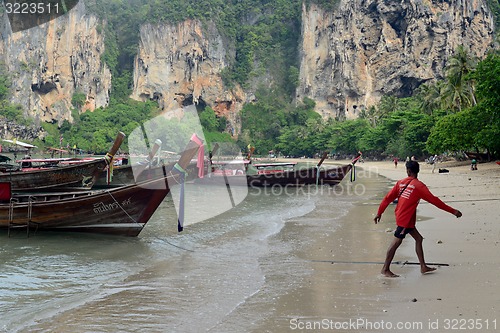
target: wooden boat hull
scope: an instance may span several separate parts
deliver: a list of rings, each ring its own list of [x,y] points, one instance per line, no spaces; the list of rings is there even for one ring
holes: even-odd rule
[[[320,185],[336,185],[341,182],[344,177],[352,169],[352,164],[342,166],[329,168],[325,169],[319,169],[319,174],[317,168],[307,168],[281,172],[253,175],[242,175],[224,176],[211,174],[195,181],[196,183],[217,184],[226,185],[224,184],[257,187],[282,186],[296,186],[317,184]]]
[[[137,236],[144,227],[165,197],[169,192],[167,177],[155,180],[107,190],[79,192],[53,193],[33,195],[16,195],[11,202],[0,204],[0,228],[28,227],[33,230],[68,231],[88,232],[128,236]]]
[[[100,172],[106,167],[107,163],[105,159],[100,159],[92,161],[79,163],[77,164],[30,171],[20,171],[0,173],[0,182],[10,182],[12,186],[12,191],[36,191],[52,189],[78,189],[87,190],[92,188]]]
[[[166,166],[162,166],[163,177],[153,180],[125,186],[103,190],[56,193],[39,193],[10,195],[10,184],[5,183],[7,189],[0,187],[0,212],[0,227],[8,228],[9,232],[13,228],[28,228],[28,233],[32,226],[37,230],[90,232],[128,236],[137,236],[141,231],[169,192],[169,180],[179,184],[182,176],[179,172],[173,171],[175,167],[173,164],[169,170]],[[198,149],[200,140],[195,134],[177,163],[181,170],[186,167]],[[182,223],[179,223],[178,229],[182,231]]]

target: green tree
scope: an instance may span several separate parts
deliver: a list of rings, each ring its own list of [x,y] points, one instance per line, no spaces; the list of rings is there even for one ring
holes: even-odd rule
[[[85,104],[86,100],[86,96],[84,93],[80,92],[75,92],[72,97],[71,103],[76,109],[81,110],[81,109]]]
[[[435,83],[429,83],[421,85],[418,90],[417,97],[420,101],[420,108],[424,113],[432,115],[434,111],[441,108],[443,104],[443,100],[441,92],[442,90],[442,81]]]
[[[7,97],[9,93],[10,87],[10,81],[8,77],[4,73],[2,66],[0,66],[0,100],[5,100]]]
[[[482,61],[478,65],[476,70],[472,76],[477,83],[476,86],[477,95],[479,100],[478,104],[472,111],[475,116],[475,120],[477,123],[476,143],[480,148],[485,148],[490,152],[494,154],[500,154],[500,54],[497,52],[490,54]]]
[[[369,123],[364,119],[359,119],[355,120],[351,120],[340,122],[336,122],[332,125],[330,130],[331,136],[329,142],[329,148],[337,153],[344,153],[349,154],[356,153],[360,148],[360,144],[359,140],[363,135],[369,128]]]
[[[205,131],[215,131],[217,130],[219,126],[219,122],[215,113],[213,109],[209,107],[206,107],[199,115],[200,122],[202,126]]]
[[[431,131],[426,143],[427,150],[431,153],[438,154],[447,151],[462,151],[470,149],[474,147],[474,137],[477,130],[473,115],[469,109],[468,109],[461,112],[447,115],[439,119]]]
[[[469,75],[474,69],[477,62],[476,58],[471,56],[468,50],[467,50],[461,45],[456,50],[454,54],[449,59],[445,70],[446,76],[446,84],[442,92],[448,108],[452,110],[456,110],[460,111],[464,108],[472,106],[476,104],[473,81],[469,79]]]

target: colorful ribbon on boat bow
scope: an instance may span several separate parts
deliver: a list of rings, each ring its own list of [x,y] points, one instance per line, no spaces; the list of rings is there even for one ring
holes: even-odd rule
[[[114,156],[108,153],[106,153],[105,158],[108,164],[106,170],[106,180],[108,186],[112,181],[114,165]]]
[[[351,164],[352,164],[350,180],[352,182],[354,182],[356,177],[355,174],[355,166],[356,162],[360,159],[362,155],[361,152],[359,152],[357,157],[352,160]]]
[[[193,134],[191,138],[192,141],[199,145],[197,162],[198,172],[198,177],[203,179],[204,175],[204,147],[203,143],[199,137],[195,134]]]

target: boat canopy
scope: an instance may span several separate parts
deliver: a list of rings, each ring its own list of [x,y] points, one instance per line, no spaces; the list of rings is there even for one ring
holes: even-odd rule
[[[22,147],[30,149],[35,148],[37,148],[37,146],[26,143],[16,140],[1,139],[5,142],[6,142],[18,145]]]

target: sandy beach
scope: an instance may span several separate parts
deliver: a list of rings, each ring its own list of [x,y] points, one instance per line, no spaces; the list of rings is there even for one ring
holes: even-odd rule
[[[297,254],[313,271],[309,280],[298,289],[280,298],[273,306],[277,315],[264,326],[268,332],[311,331],[366,332],[441,332],[458,329],[469,331],[491,332],[500,330],[499,304],[500,264],[500,223],[498,206],[500,202],[500,166],[495,163],[478,164],[478,171],[471,171],[469,165],[464,163],[439,163],[432,174],[432,166],[422,162],[419,177],[437,197],[464,214],[460,219],[425,202],[420,203],[417,213],[417,226],[424,239],[424,251],[427,262],[449,264],[423,276],[418,265],[394,265],[390,268],[401,277],[387,278],[380,275],[381,265],[376,263],[383,261],[395,227],[394,206],[389,206],[378,225],[372,222],[382,198],[397,180],[407,176],[402,162],[395,169],[392,162],[362,162],[358,168],[358,179],[366,188],[366,193],[334,232],[313,232],[297,221],[288,222],[280,237],[296,238],[299,234],[315,237],[315,243]],[[414,249],[414,239],[407,237],[396,254],[395,261],[418,262]],[[438,173],[438,168],[446,168],[450,173]]]
[[[404,322],[419,322],[423,324],[422,331],[444,331],[448,329],[465,329],[469,331],[491,331],[500,330],[500,318],[499,313],[500,295],[497,291],[500,283],[500,219],[498,206],[500,202],[500,166],[495,163],[479,164],[477,171],[471,171],[468,164],[458,166],[451,162],[437,165],[435,173],[431,173],[432,167],[422,162],[419,177],[436,196],[463,213],[463,217],[459,219],[422,201],[417,212],[419,220],[417,226],[424,237],[424,248],[427,262],[449,263],[449,267],[441,267],[433,274],[421,275],[417,266],[393,267],[401,278],[391,279],[391,287],[386,291],[392,305],[387,311],[387,318]],[[378,173],[393,180],[403,178],[404,164],[395,169],[392,164],[382,163],[370,163],[369,167],[378,169]],[[409,238],[405,240],[399,251],[399,255],[416,258],[413,239]],[[383,217],[383,226],[394,221],[392,212],[387,210]],[[449,173],[437,174],[437,168],[447,168]]]

